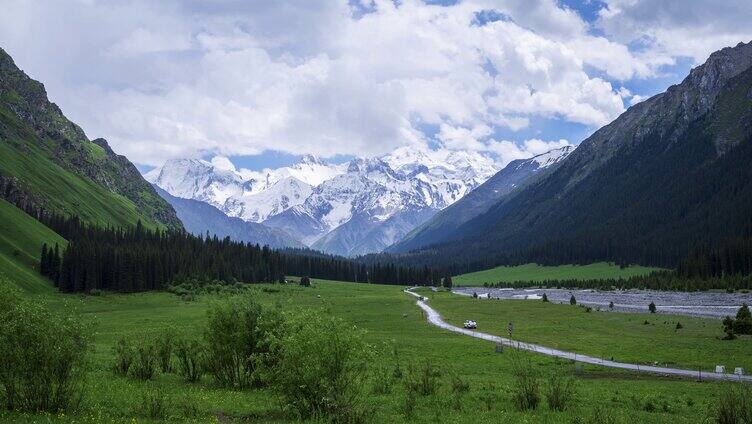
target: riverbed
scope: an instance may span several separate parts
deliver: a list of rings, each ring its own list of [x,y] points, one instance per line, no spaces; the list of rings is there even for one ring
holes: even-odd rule
[[[469,287],[463,287],[452,290],[457,294],[472,296],[475,292],[481,298],[489,297],[490,299],[540,301],[544,292],[551,303],[569,304],[571,296],[575,296],[577,304],[591,307],[596,310],[626,312],[634,313],[639,312],[648,313],[648,305],[652,302],[656,304],[657,313],[692,316],[722,318],[728,315],[734,316],[743,303],[752,305],[752,293],[736,292],[732,293],[720,292],[672,292],[645,290],[614,290],[608,291],[584,289],[569,290],[565,289],[520,289]],[[608,307],[613,301],[613,309]]]

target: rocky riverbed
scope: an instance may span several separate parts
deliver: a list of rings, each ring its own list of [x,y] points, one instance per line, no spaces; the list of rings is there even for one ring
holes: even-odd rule
[[[752,306],[752,293],[737,292],[733,293],[719,292],[671,292],[644,290],[620,290],[606,291],[583,289],[579,290],[557,289],[517,289],[473,287],[454,288],[453,293],[472,296],[474,292],[480,297],[505,300],[515,299],[519,300],[540,301],[544,292],[550,302],[568,304],[573,294],[578,304],[592,307],[594,309],[609,310],[609,305],[612,301],[614,305],[612,310],[623,312],[648,312],[648,306],[651,302],[655,303],[658,313],[692,316],[722,318],[727,315],[734,316],[739,307],[744,303]]]

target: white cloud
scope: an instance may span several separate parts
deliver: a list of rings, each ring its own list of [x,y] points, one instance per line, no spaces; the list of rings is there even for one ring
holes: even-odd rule
[[[115,150],[140,163],[156,165],[169,158],[211,154],[225,156],[261,153],[270,149],[293,153],[373,155],[386,152],[400,145],[426,141],[425,127],[440,128],[435,138],[447,148],[497,152],[505,159],[532,154],[534,142],[493,141],[495,131],[522,131],[538,118],[564,120],[595,128],[608,122],[624,111],[624,101],[635,102],[640,96],[630,97],[609,82],[652,77],[677,54],[707,42],[691,36],[683,50],[675,45],[676,37],[686,36],[688,26],[669,26],[659,12],[649,32],[655,41],[646,49],[632,49],[640,17],[639,0],[613,0],[598,21],[603,35],[594,35],[590,24],[555,0],[465,0],[451,6],[430,5],[420,0],[404,0],[397,5],[392,0],[361,1],[361,6],[351,6],[347,0],[288,0],[272,2],[225,1],[221,2],[136,0],[125,3],[108,0],[70,3],[21,0],[5,0],[0,18],[0,44],[34,77],[45,82],[54,101],[92,136],[107,137]],[[491,9],[509,18],[478,25],[475,13]]]
[[[657,63],[673,63],[675,57],[690,57],[698,64],[704,62],[710,53],[721,48],[752,40],[752,28],[749,24],[752,13],[752,3],[748,0],[664,0],[660,1],[642,0],[604,0],[607,6],[600,11],[597,25],[617,42],[624,44],[638,44],[641,48],[641,55],[645,60]]]

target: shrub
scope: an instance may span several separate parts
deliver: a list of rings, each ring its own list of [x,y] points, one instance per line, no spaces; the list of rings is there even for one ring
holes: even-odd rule
[[[542,302],[549,302],[548,298],[546,293],[543,293],[542,298]]]
[[[585,422],[588,424],[616,424],[617,420],[613,413],[608,409],[599,405],[592,409],[591,414]]]
[[[318,416],[328,417],[331,421],[352,423],[364,421],[365,415],[363,400],[368,364],[370,357],[370,348],[366,345],[357,329],[347,325],[340,319],[309,312],[294,317],[288,321],[284,333],[276,337],[279,361],[274,367],[273,381],[276,391],[281,395],[286,407],[296,412],[299,417],[305,419]]]
[[[649,312],[652,313],[656,313],[656,305],[652,301],[648,306]]]
[[[724,329],[724,331],[725,335],[723,339],[726,340],[732,340],[736,338],[736,336],[734,333],[734,321],[731,317],[727,316],[726,316],[722,322]]]
[[[189,338],[184,336],[177,339],[175,343],[174,352],[177,359],[177,371],[179,375],[183,377],[186,381],[191,383],[199,381],[203,374],[205,349],[201,341],[195,338]]]
[[[675,329],[678,330],[682,329],[683,327],[681,323],[679,322],[677,322]]]
[[[144,337],[142,342],[135,348],[135,354],[133,363],[131,367],[131,375],[136,378],[143,380],[151,380],[156,376],[158,369],[158,360],[157,349],[154,341]]]
[[[263,384],[260,366],[276,359],[271,344],[274,336],[281,331],[283,324],[281,315],[275,311],[265,311],[258,303],[245,297],[235,297],[223,303],[214,305],[209,309],[207,329],[205,335],[207,346],[206,362],[209,370],[220,385],[238,389]]]
[[[440,378],[442,375],[441,369],[435,364],[425,359],[420,365],[408,364],[407,376],[405,380],[406,391],[424,396],[431,395],[436,392],[440,384]]]
[[[745,302],[740,308],[737,313],[736,318],[733,323],[734,333],[739,334],[743,334],[748,335],[752,334],[752,314],[749,309]]]
[[[168,373],[172,372],[172,354],[174,346],[174,334],[173,330],[165,330],[156,340],[156,351],[160,368],[163,373]]]
[[[520,411],[535,410],[540,402],[540,394],[538,378],[529,361],[514,360],[513,365],[513,370],[514,376],[512,392],[512,397],[515,407]]]
[[[458,411],[462,409],[464,396],[470,389],[470,385],[468,381],[457,374],[452,374],[451,376],[450,383],[452,399],[452,408]]]
[[[546,398],[549,409],[556,411],[562,411],[568,408],[573,401],[576,393],[575,390],[574,381],[569,378],[565,378],[555,374],[548,379],[548,389],[546,393]]]
[[[135,352],[128,339],[124,337],[120,337],[116,342],[113,349],[115,357],[114,373],[124,376],[127,376],[135,359]]]
[[[390,371],[388,367],[381,366],[374,368],[372,373],[373,377],[373,387],[372,392],[376,395],[384,395],[388,394],[392,392],[393,379],[393,375]]]
[[[481,400],[486,408],[487,411],[491,411],[495,407],[498,402],[499,398],[498,392],[496,386],[492,383],[486,383],[482,388],[480,396]]]
[[[0,286],[5,284],[6,288],[0,291],[0,399],[6,409],[31,412],[44,412],[55,413],[76,407],[83,396],[90,343],[90,329],[74,316],[50,311],[37,299],[27,301],[16,292],[7,288],[7,283],[0,281]]]
[[[719,424],[745,424],[752,423],[752,400],[749,388],[740,386],[738,389],[732,386],[728,386],[720,395],[716,402],[714,409],[715,421]]]
[[[570,299],[570,305],[576,305],[577,303],[576,299],[573,294]]]
[[[310,287],[311,286],[311,282],[309,277],[307,276],[305,276],[300,279],[300,286],[306,287]]]
[[[161,389],[149,389],[142,395],[140,406],[140,411],[142,415],[154,420],[166,420],[169,408],[168,401],[164,393]]]

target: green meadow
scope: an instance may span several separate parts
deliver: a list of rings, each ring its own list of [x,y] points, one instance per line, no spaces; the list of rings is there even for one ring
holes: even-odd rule
[[[257,285],[243,292],[263,304],[290,312],[312,309],[340,318],[366,332],[364,336],[376,354],[369,368],[369,374],[390,373],[397,367],[404,370],[427,361],[437,365],[442,375],[437,393],[417,398],[414,412],[408,417],[405,412],[406,389],[397,378],[387,394],[375,389],[376,379],[368,383],[366,401],[373,422],[465,423],[492,422],[595,423],[599,422],[702,423],[710,418],[716,397],[729,383],[703,382],[621,372],[593,366],[580,367],[566,361],[510,350],[498,354],[491,343],[443,331],[428,324],[411,296],[404,294],[401,287],[358,284],[314,280],[312,288],[295,285]],[[195,301],[184,301],[176,295],[162,292],[125,295],[80,296],[56,294],[26,294],[56,310],[74,311],[92,325],[95,333],[86,394],[78,410],[56,415],[4,413],[0,418],[6,422],[153,422],[144,411],[144,395],[158,389],[165,395],[168,422],[295,422],[275,394],[266,389],[231,390],[219,388],[207,374],[199,383],[187,383],[174,374],[163,374],[148,382],[117,376],[112,370],[114,362],[113,346],[118,337],[127,336],[137,341],[161,332],[202,332],[209,305],[227,300],[224,294],[200,295]],[[681,318],[687,336],[671,334],[662,323],[639,327],[640,315],[589,313],[564,306],[517,302],[480,302],[444,293],[432,293],[431,304],[455,322],[470,315],[479,321],[481,330],[492,332],[499,323],[513,318],[521,338],[561,347],[572,347],[590,354],[599,354],[602,344],[612,351],[624,340],[614,359],[639,361],[662,360],[685,364],[710,364],[725,352],[737,353],[752,348],[749,338],[726,343],[715,339],[720,324]],[[543,399],[536,411],[518,413],[511,398],[515,364],[521,363],[537,372],[544,393],[548,376],[556,375],[574,379],[577,393],[572,406],[562,413],[550,410]],[[453,407],[450,391],[452,376],[460,376],[470,385],[459,410]],[[572,320],[572,324],[556,324],[556,320]],[[688,348],[696,342],[693,360]],[[660,320],[676,320],[663,315]]]
[[[632,265],[623,268],[612,263],[601,262],[585,265],[573,265],[543,266],[534,263],[515,266],[502,266],[486,270],[459,275],[452,278],[453,284],[459,286],[472,286],[502,282],[530,281],[563,280],[616,279],[648,274],[658,268],[647,267],[636,265]]]
[[[507,337],[507,323],[513,322],[513,339],[602,358],[632,363],[682,368],[712,372],[717,364],[725,364],[728,370],[737,367],[752,369],[752,336],[741,336],[733,341],[720,340],[724,336],[721,321],[717,319],[643,313],[626,313],[591,310],[581,306],[543,302],[539,300],[488,300],[456,295],[444,291],[434,292],[423,290],[424,294],[430,298],[430,304],[449,322],[460,326],[467,318],[478,322],[478,331]],[[677,323],[681,323],[681,328],[677,330]]]

